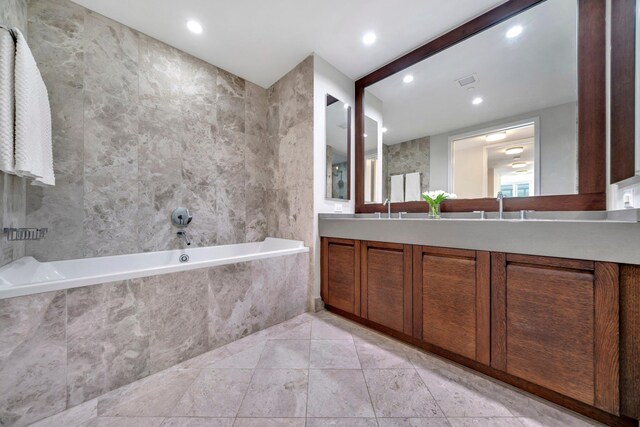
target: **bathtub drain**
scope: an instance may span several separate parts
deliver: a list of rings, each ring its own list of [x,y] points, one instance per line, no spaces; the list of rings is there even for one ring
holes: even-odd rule
[[[189,260],[189,256],[186,254],[184,254],[179,257],[179,261],[182,263],[188,262]]]

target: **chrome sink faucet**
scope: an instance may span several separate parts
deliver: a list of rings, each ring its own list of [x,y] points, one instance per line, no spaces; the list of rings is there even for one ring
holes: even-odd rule
[[[503,200],[505,197],[501,191],[497,193],[497,200],[499,204],[499,219],[502,220],[503,218]]]
[[[387,206],[388,210],[388,219],[391,219],[391,202],[389,198],[387,198],[383,204],[383,206]]]

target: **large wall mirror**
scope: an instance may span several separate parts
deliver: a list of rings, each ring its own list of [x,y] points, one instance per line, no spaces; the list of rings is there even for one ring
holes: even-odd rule
[[[350,169],[349,165],[350,161],[351,115],[351,107],[331,95],[326,95],[326,122],[325,137],[326,159],[326,199],[343,200],[350,200]]]
[[[445,210],[491,210],[498,191],[508,198],[505,209],[571,210],[605,209],[605,159],[592,159],[588,154],[605,153],[604,52],[604,3],[587,0],[546,0],[542,1],[509,1],[358,81],[357,86],[356,126],[357,158],[357,207],[360,212],[381,211],[381,203],[387,199],[396,204],[395,210],[417,211],[426,210],[426,205],[419,202],[424,191],[442,190],[458,194],[458,199],[446,203]]]

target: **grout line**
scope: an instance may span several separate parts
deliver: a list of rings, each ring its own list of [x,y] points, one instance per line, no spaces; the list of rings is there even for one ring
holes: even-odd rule
[[[263,354],[266,347],[266,345],[263,345],[261,353],[260,351],[260,355],[258,358],[258,362],[256,363],[256,367],[253,368],[251,377],[249,383],[241,401],[235,416],[234,425],[235,425],[240,410],[245,400],[249,390],[252,384],[258,364]]]

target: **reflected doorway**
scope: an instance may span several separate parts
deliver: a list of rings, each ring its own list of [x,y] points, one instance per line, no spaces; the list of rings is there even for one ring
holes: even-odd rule
[[[498,192],[502,192],[505,197],[527,197],[539,194],[538,160],[539,156],[537,141],[537,118],[508,126],[500,126],[479,131],[451,137],[450,141],[451,153],[451,189],[460,198],[480,198],[495,197]]]

